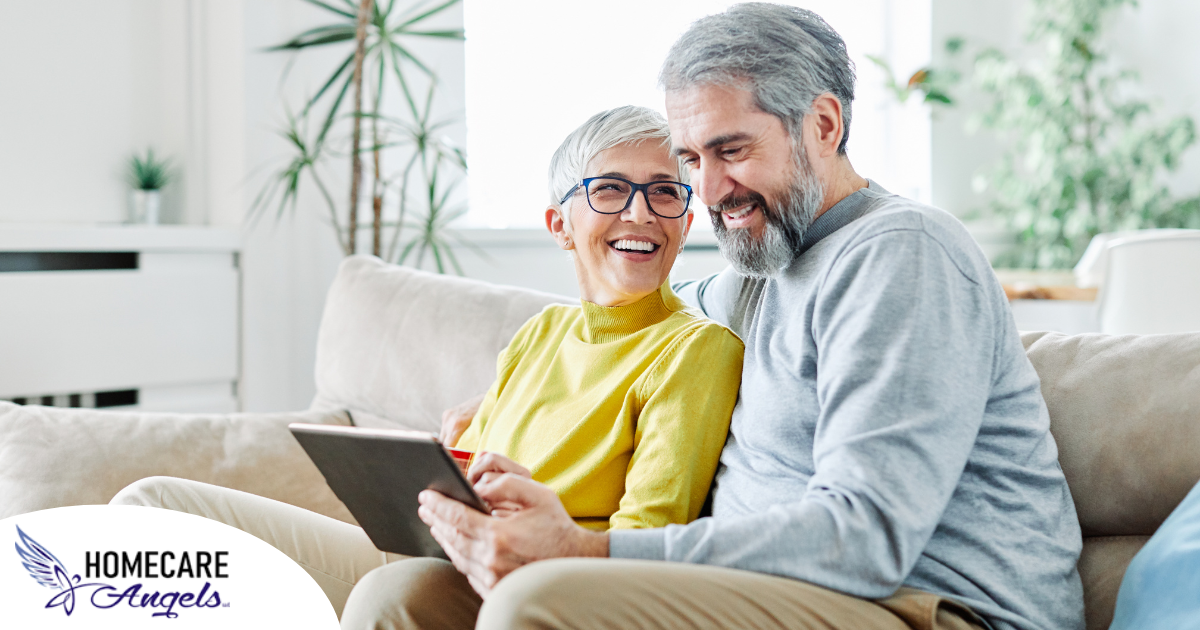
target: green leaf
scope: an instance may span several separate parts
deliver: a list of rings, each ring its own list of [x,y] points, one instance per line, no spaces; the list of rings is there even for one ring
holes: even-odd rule
[[[460,40],[465,40],[465,33],[462,29],[421,31],[411,30],[401,30],[397,29],[392,33],[416,36]]]
[[[338,79],[347,71],[354,60],[354,53],[351,53],[335,71],[312,98],[308,102],[302,111],[302,115],[305,115]]]
[[[925,98],[925,102],[939,103],[947,105],[953,105],[953,100],[948,95],[936,90],[930,90],[926,92]]]
[[[340,9],[320,0],[305,0],[306,2],[351,19],[356,19],[356,13],[351,9]]]
[[[447,0],[447,1],[413,17],[409,18],[400,24],[399,29],[406,27],[426,19],[457,4],[460,0]],[[422,4],[416,4],[412,9],[417,9]]]
[[[334,43],[340,43],[354,40],[356,35],[356,29],[354,25],[337,24],[313,28],[302,33],[282,44],[267,48],[268,51],[299,50]]]

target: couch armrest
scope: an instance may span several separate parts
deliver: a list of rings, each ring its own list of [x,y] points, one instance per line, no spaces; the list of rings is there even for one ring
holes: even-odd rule
[[[279,500],[349,522],[354,521],[285,426],[293,422],[349,425],[349,418],[343,413],[217,414],[178,414],[104,411],[15,405],[0,401],[0,519],[37,510],[70,505],[107,503],[121,488],[141,478],[157,475],[179,477],[228,487]]]

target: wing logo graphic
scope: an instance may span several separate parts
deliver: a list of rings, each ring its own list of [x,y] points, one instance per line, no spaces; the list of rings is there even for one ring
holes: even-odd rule
[[[52,553],[17,526],[18,540],[15,547],[23,565],[33,579],[43,586],[60,591],[46,603],[46,608],[62,607],[68,617],[74,612],[76,600],[75,593],[77,589],[89,587],[113,587],[102,583],[93,583],[81,584],[81,577],[78,573],[72,576],[61,561]]]
[[[220,608],[229,606],[210,582],[206,581],[198,592],[176,590],[160,591],[146,588],[144,583],[138,582],[121,589],[109,584],[100,582],[83,582],[83,576],[71,573],[59,558],[17,526],[17,540],[15,548],[23,567],[39,585],[56,591],[45,605],[46,609],[61,608],[68,617],[76,611],[77,598],[89,602],[96,609],[111,609],[123,603],[130,608],[150,611],[152,617],[178,618],[179,613],[176,609]],[[88,559],[89,579],[93,565]],[[84,589],[93,589],[89,598]]]

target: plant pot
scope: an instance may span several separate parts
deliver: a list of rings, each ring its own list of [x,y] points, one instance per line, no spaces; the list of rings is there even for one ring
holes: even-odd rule
[[[161,203],[161,192],[156,189],[137,189],[130,192],[130,223],[138,224],[155,225],[159,223],[159,214]]]

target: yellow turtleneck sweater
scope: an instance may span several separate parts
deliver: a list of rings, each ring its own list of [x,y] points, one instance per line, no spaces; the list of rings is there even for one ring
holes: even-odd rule
[[[593,529],[655,527],[697,519],[715,473],[739,389],[744,345],[732,332],[688,307],[667,286],[631,305],[607,308],[583,301],[582,307],[551,305],[525,324],[498,358],[496,379],[457,448],[501,453],[531,470],[534,479],[553,487],[570,515],[582,525]]]

